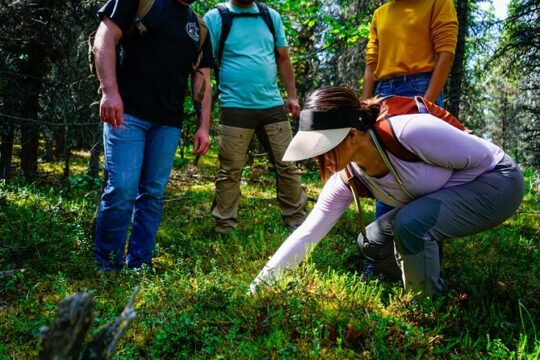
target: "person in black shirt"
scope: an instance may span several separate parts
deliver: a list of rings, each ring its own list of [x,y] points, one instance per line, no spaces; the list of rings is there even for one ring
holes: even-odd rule
[[[200,50],[200,23],[189,5],[195,0],[155,0],[149,12],[142,20],[146,31],[140,32],[133,26],[139,1],[127,0],[109,0],[98,13],[101,19],[94,42],[96,68],[102,94],[99,115],[104,124],[103,134],[105,158],[105,169],[108,179],[98,210],[96,226],[95,250],[98,270],[121,270],[124,264],[124,251],[128,230],[131,224],[131,233],[127,249],[126,264],[127,268],[139,268],[144,264],[151,264],[155,246],[155,236],[161,222],[163,193],[171,171],[174,157],[181,134],[183,106],[188,79],[191,73],[193,89],[205,89],[201,103],[200,122],[194,138],[194,154],[199,155],[206,153],[209,147],[209,135],[211,104],[210,69],[214,64],[208,37]],[[198,61],[200,51],[204,54],[195,72],[193,68]]]

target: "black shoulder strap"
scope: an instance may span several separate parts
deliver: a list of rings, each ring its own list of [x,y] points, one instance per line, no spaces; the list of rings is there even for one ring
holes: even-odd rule
[[[273,37],[274,41],[274,48],[276,60],[278,59],[279,55],[278,51],[277,50],[277,41],[276,32],[273,20],[268,7],[263,3],[261,2],[256,2],[257,6],[262,17]]]
[[[276,33],[272,17],[271,16],[269,9],[264,3],[258,2],[256,4],[262,17],[269,29],[274,39],[274,43],[276,43]]]
[[[217,60],[218,65],[220,63],[223,55],[223,51],[225,42],[230,32],[232,26],[232,22],[233,18],[231,13],[225,4],[217,4],[216,7],[221,17],[222,23],[217,53]]]
[[[134,19],[133,20],[133,27],[137,29],[140,35],[145,35],[148,31],[147,27],[141,20],[147,15],[154,4],[156,0],[139,0],[137,11]]]
[[[232,14],[225,4],[217,4],[216,7],[221,17],[222,22],[221,31],[217,52],[217,63],[219,64],[222,58],[225,42],[231,30],[233,19],[235,17],[257,17],[260,15],[267,26],[273,37],[276,57],[278,57],[277,46],[276,48],[277,41],[275,27],[268,7],[263,3],[257,2],[256,4],[259,10],[259,14],[245,13],[247,14]]]

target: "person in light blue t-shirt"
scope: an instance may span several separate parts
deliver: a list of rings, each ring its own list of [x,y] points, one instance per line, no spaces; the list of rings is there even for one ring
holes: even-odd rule
[[[292,228],[298,227],[304,221],[307,198],[300,184],[299,172],[294,163],[282,161],[283,155],[292,138],[292,132],[287,116],[298,117],[300,108],[297,98],[293,70],[287,47],[282,21],[278,13],[262,4],[255,4],[253,0],[232,0],[227,3],[219,5],[205,14],[204,20],[208,27],[214,53],[218,58],[219,99],[221,108],[218,157],[220,162],[212,213],[216,221],[215,231],[219,233],[227,233],[238,225],[238,205],[240,193],[240,179],[248,148],[255,134],[268,153],[277,175],[277,195],[283,219],[286,225]],[[277,83],[278,70],[287,94],[285,104],[280,92]],[[229,32],[223,27],[230,23]],[[228,36],[222,38],[222,32]]]

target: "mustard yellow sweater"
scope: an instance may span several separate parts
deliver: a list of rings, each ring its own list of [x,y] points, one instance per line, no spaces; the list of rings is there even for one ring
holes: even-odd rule
[[[376,64],[374,79],[380,80],[390,76],[395,76],[432,71],[436,63],[436,53],[441,52],[449,52],[454,53],[457,41],[458,25],[456,13],[452,0],[392,0],[375,10],[370,29],[370,36],[366,51],[366,64]]]

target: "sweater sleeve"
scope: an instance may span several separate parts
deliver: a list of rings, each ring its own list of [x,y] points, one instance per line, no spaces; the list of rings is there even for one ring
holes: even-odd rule
[[[374,13],[370,27],[369,38],[368,42],[366,46],[366,65],[379,62],[378,61],[379,49],[379,45],[377,35],[377,24],[378,12],[377,9]]]
[[[305,257],[307,253],[313,249],[332,228],[342,214],[348,207],[352,200],[352,194],[340,177],[337,172],[328,180],[323,189],[316,204],[302,225],[288,237],[264,267],[250,286],[251,293],[255,293],[257,286],[261,284],[270,284],[280,277],[286,270],[294,269]]]
[[[434,5],[431,22],[431,33],[432,41],[436,53],[443,52],[449,52],[454,54],[456,49],[458,30],[458,22],[455,8],[452,0],[441,0],[439,1],[434,1]]]

